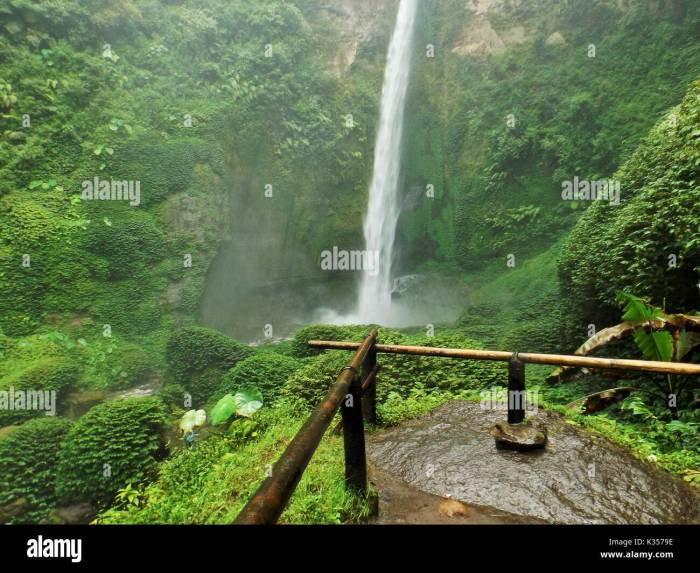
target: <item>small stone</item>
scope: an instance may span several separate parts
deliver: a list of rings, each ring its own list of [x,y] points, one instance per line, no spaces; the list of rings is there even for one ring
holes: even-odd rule
[[[495,438],[497,449],[509,449],[519,451],[526,451],[544,448],[547,442],[547,429],[542,421],[534,419],[520,424],[497,423],[491,428],[489,433]]]
[[[58,507],[53,510],[46,519],[41,522],[44,524],[56,524],[67,525],[86,524],[93,520],[97,513],[96,508],[87,502],[80,502],[69,506]]]
[[[461,516],[467,517],[469,515],[469,511],[468,507],[464,504],[458,501],[450,499],[445,499],[439,504],[438,508],[438,512],[448,517]]]

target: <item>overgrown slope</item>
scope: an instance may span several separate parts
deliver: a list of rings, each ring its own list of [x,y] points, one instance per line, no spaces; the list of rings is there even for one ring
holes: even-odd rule
[[[657,304],[663,304],[669,312],[688,312],[699,309],[700,296],[700,80],[692,85],[681,104],[673,109],[653,128],[637,150],[615,175],[621,184],[621,205],[597,202],[585,213],[572,232],[563,250],[559,270],[561,282],[561,300],[569,320],[568,331],[574,339],[584,339],[588,323],[602,328],[618,322],[619,311],[615,304],[616,291],[626,290],[649,297]]]
[[[690,82],[700,76],[700,46],[697,41],[700,19],[700,5],[692,1],[620,3],[606,0],[499,2],[443,0],[421,3],[420,23],[405,134],[405,166],[406,210],[400,222],[402,267],[412,271],[420,264],[478,269],[492,257],[505,263],[507,253],[522,258],[547,248],[572,226],[587,205],[560,200],[562,181],[610,177],[667,109],[680,102]],[[427,185],[434,185],[435,199],[426,196]]]

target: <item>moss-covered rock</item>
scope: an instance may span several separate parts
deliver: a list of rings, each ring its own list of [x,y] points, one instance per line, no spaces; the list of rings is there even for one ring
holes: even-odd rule
[[[166,351],[169,372],[174,382],[179,383],[191,393],[194,406],[203,405],[219,385],[224,374],[241,360],[253,354],[253,350],[215,330],[201,327],[187,327],[174,332],[168,341]]]
[[[55,392],[55,403],[47,404],[42,394],[41,403],[37,402],[44,409],[30,409],[26,403],[23,409],[0,409],[0,426],[16,423],[33,417],[45,415],[48,406],[58,409],[68,392],[77,384],[81,370],[80,366],[73,360],[65,356],[45,356],[33,361],[20,363],[11,371],[0,379],[0,391],[10,392],[11,390],[25,392],[26,402],[29,402],[29,393],[39,391]]]
[[[128,343],[124,343],[116,346],[114,350],[108,355],[106,367],[108,376],[107,387],[110,389],[123,389],[139,385],[147,382],[150,376],[154,371],[151,359],[142,347],[135,344]]]
[[[302,367],[303,363],[295,358],[271,352],[261,352],[239,362],[225,374],[220,385],[213,394],[212,400],[218,399],[228,393],[234,394],[243,387],[256,387],[261,391],[266,405],[273,403],[279,395],[285,383],[294,372]]]
[[[55,484],[60,446],[71,426],[71,422],[63,418],[45,416],[27,422],[0,438],[0,507],[21,499],[26,500],[28,511],[16,517],[13,521],[25,523],[36,522],[45,516],[47,512],[56,502]]]
[[[157,459],[164,454],[161,432],[166,416],[164,404],[159,398],[149,397],[106,402],[94,407],[73,426],[61,446],[58,469],[57,494],[61,502],[69,503],[77,501],[108,501],[117,490],[130,482],[137,483],[152,477]]]

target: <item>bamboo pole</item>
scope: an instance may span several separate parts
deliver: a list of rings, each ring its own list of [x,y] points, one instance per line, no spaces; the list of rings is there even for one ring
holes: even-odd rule
[[[675,374],[700,375],[700,364],[654,361],[590,357],[586,356],[530,353],[518,353],[518,360],[528,363],[593,368],[642,371]],[[404,345],[376,344],[375,349],[379,353],[417,355],[466,359],[498,361],[508,361],[513,357],[513,352],[501,351],[428,347]],[[312,347],[329,349],[350,350],[356,350],[362,343],[334,341],[310,340],[306,343]]]

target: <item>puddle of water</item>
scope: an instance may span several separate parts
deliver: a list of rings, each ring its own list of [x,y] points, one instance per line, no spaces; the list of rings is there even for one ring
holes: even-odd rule
[[[549,522],[573,524],[615,524],[700,523],[700,498],[692,488],[679,479],[637,459],[612,442],[573,426],[557,414],[540,412],[548,425],[549,443],[545,450],[523,453],[496,449],[494,440],[487,432],[496,421],[504,421],[504,412],[481,409],[478,403],[452,401],[423,417],[390,430],[368,436],[368,451],[373,464],[419,490],[438,495],[448,494],[465,503],[494,508],[508,513],[542,519]]]

